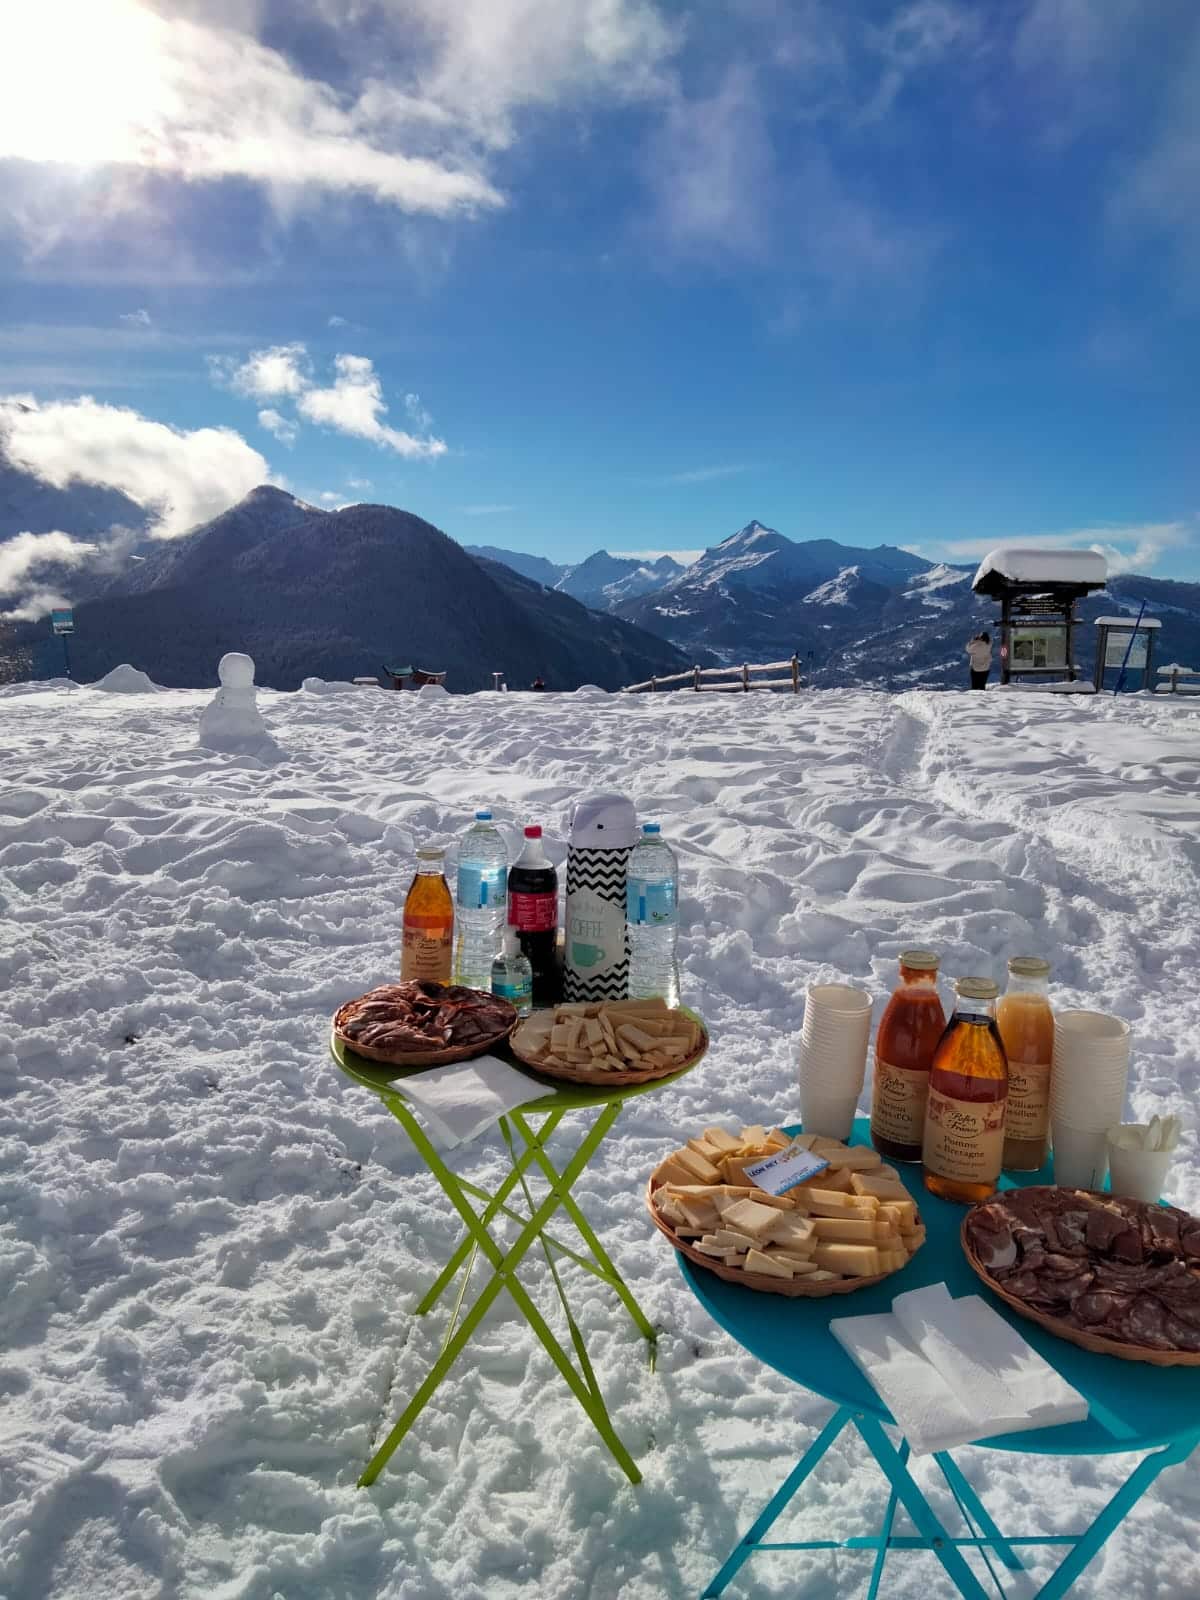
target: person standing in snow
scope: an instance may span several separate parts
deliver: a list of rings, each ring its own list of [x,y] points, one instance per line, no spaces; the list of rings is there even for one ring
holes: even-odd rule
[[[970,675],[970,686],[972,690],[982,690],[986,688],[992,660],[992,646],[989,632],[982,632],[969,640],[965,648],[969,661]]]

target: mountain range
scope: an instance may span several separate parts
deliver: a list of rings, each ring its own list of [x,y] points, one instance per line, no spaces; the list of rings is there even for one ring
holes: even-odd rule
[[[670,643],[612,614],[592,612],[568,595],[544,588],[499,563],[475,559],[441,531],[409,513],[387,506],[359,505],[321,511],[274,487],[263,485],[225,512],[181,538],[153,543],[98,593],[76,605],[71,657],[74,676],[88,681],[127,660],[167,687],[213,683],[217,660],[228,650],[245,650],[255,659],[259,684],[295,690],[306,675],[341,680],[378,673],[387,664],[447,671],[449,686],[459,690],[491,688],[493,670],[502,671],[516,688],[540,676],[557,689],[592,683],[608,688],[687,666]],[[59,647],[43,625],[26,624],[15,642],[28,651],[34,677],[60,672]]]
[[[20,532],[61,530],[99,543],[100,558],[84,567],[38,569],[28,582],[69,595],[77,613],[71,652],[75,676],[91,679],[127,659],[167,686],[207,684],[223,651],[244,648],[256,658],[261,684],[294,689],[305,676],[344,678],[375,673],[384,664],[446,669],[454,689],[489,687],[496,669],[518,687],[541,675],[552,688],[595,682],[606,689],[711,663],[766,663],[799,654],[807,683],[953,687],[963,683],[965,638],[995,621],[995,607],[971,591],[973,567],[944,565],[894,546],[856,547],[825,538],[797,542],[755,519],[686,566],[668,555],[639,558],[599,551],[572,565],[492,546],[463,546],[410,512],[363,504],[326,512],[266,484],[182,538],[162,542],[149,536],[150,514],[120,493],[74,481],[58,489],[17,468],[0,454],[0,574],[5,540]],[[1200,664],[1200,584],[1124,575],[1079,608],[1085,621],[1112,610],[1135,615],[1141,603],[1162,622],[1157,660]],[[49,676],[61,671],[60,647],[42,623],[0,625],[0,677]],[[1090,629],[1084,628],[1080,656],[1090,670]]]

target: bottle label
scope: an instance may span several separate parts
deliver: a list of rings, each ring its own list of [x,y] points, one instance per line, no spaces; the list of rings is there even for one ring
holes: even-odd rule
[[[430,936],[421,929],[408,927],[403,930],[401,972],[402,981],[417,979],[444,983],[450,980],[452,957],[452,941],[449,929],[443,936]]]
[[[491,987],[493,994],[510,1002],[519,1012],[524,1008],[530,1007],[532,1002],[532,977],[512,977],[501,979],[493,979]]]
[[[485,907],[500,907],[505,900],[507,871],[503,868],[485,868],[473,863],[464,863],[459,866],[457,884],[457,904],[464,909],[479,909]]]
[[[513,891],[508,896],[508,924],[524,933],[553,931],[557,925],[557,893],[525,893]]]
[[[1009,1061],[1009,1090],[1007,1106],[1006,1132],[1007,1138],[1022,1140],[1039,1140],[1045,1137],[1049,1123],[1049,1095],[1051,1066],[1049,1062],[1032,1064]]]
[[[873,1133],[897,1144],[920,1147],[923,1143],[926,1108],[929,1090],[929,1071],[899,1068],[876,1056],[870,1126]]]
[[[673,924],[676,919],[676,887],[674,881],[654,882],[632,877],[627,880],[627,919],[630,924],[661,926]]]
[[[931,1085],[929,1089],[923,1145],[923,1164],[935,1176],[970,1183],[995,1183],[1001,1171],[1005,1130],[1006,1101],[970,1102],[948,1097]]]

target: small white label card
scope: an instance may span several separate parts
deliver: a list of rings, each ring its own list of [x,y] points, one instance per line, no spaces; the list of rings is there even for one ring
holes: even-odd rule
[[[766,1159],[744,1167],[744,1172],[757,1186],[774,1195],[781,1195],[829,1167],[829,1162],[811,1151],[794,1144]]]

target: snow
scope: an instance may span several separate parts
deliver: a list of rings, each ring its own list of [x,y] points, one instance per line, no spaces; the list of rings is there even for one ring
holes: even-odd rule
[[[854,594],[855,582],[859,576],[860,570],[858,566],[850,566],[839,570],[835,577],[818,586],[803,597],[806,604],[837,605],[844,606],[851,604]]]
[[[1194,980],[1200,935],[1200,706],[1135,699],[840,690],[791,696],[427,696],[258,692],[281,755],[273,766],[195,746],[205,691],[89,696],[63,684],[0,690],[6,781],[0,788],[0,972],[7,1000],[0,1028],[0,1389],[0,1592],[10,1600],[177,1596],[182,1600],[446,1600],[679,1600],[696,1595],[829,1414],[828,1404],[758,1365],[703,1314],[643,1212],[644,1175],[679,1138],[717,1120],[777,1122],[797,1115],[793,1054],[808,981],[851,981],[884,997],[906,944],[940,948],[946,973],[1001,972],[1012,951],[1050,955],[1056,1003],[1116,1011],[1134,1025],[1130,1121],[1172,1109],[1185,1121],[1171,1196],[1199,1208],[1200,999]],[[710,1059],[679,1086],[631,1102],[575,1193],[662,1334],[655,1376],[616,1298],[567,1267],[567,1285],[617,1426],[646,1474],[641,1488],[626,1485],[529,1330],[502,1297],[373,1490],[354,1487],[362,1463],[435,1359],[447,1319],[410,1316],[417,1289],[451,1250],[458,1226],[393,1119],[326,1059],[328,1016],[341,1000],[395,975],[402,903],[417,842],[449,843],[488,799],[512,846],[526,818],[544,821],[559,861],[573,799],[592,788],[621,789],[661,822],[681,856],[683,990],[713,1031]],[[1185,1464],[1167,1471],[1080,1582],[1080,1595],[1194,1595],[1195,1477]],[[965,1450],[962,1465],[1003,1526],[1060,1531],[1093,1516],[1131,1468],[1131,1458],[1037,1458]],[[865,1533],[883,1518],[886,1484],[847,1437],[774,1536]],[[856,1556],[757,1557],[738,1593],[862,1600],[871,1563]],[[895,1553],[884,1581],[889,1600],[954,1600],[933,1558]],[[494,1135],[454,1157],[490,1188],[506,1168]],[[954,1507],[924,1463],[917,1473],[947,1517]],[[1031,1550],[1038,1583],[1058,1558]],[[541,1273],[538,1302],[559,1327]]]
[[[904,599],[918,599],[925,607],[936,610],[953,610],[954,600],[941,597],[937,591],[967,583],[969,574],[963,570],[954,568],[942,563],[919,575],[912,583],[911,587],[904,591]]]
[[[999,547],[984,557],[972,581],[972,587],[978,589],[981,581],[994,572],[1011,581],[1025,583],[1054,582],[1102,585],[1107,581],[1107,563],[1104,555],[1092,550],[1052,550],[1011,547]]]
[[[1139,629],[1154,629],[1161,628],[1162,624],[1158,618],[1146,615],[1138,622],[1135,614],[1131,615],[1100,616],[1094,619],[1094,625],[1099,626],[1104,625],[1124,629],[1130,629],[1136,625]]]
[[[279,753],[257,708],[254,684],[254,662],[249,656],[239,652],[228,652],[218,662],[218,676],[221,687],[201,714],[198,744],[210,750],[250,756],[260,760],[274,760]]]
[[[153,682],[145,672],[128,664],[120,664],[109,671],[106,675],[88,687],[110,693],[160,693],[159,686]]]

